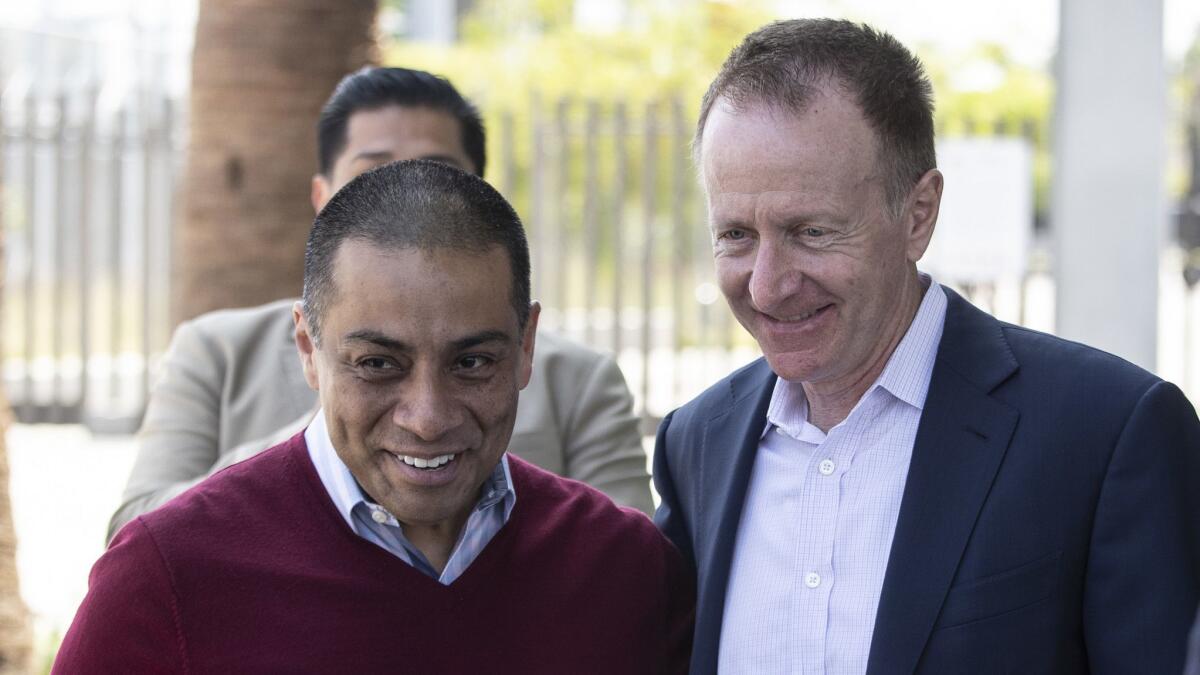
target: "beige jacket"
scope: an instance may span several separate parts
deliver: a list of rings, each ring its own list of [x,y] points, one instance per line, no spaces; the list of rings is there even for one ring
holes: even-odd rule
[[[302,430],[315,412],[317,396],[306,384],[293,340],[292,299],[252,308],[216,311],[180,325],[166,354],[137,438],[137,456],[119,508],[110,520],[109,539],[127,521],[166,502],[222,468],[248,458]],[[649,513],[653,510],[645,456],[629,390],[614,360],[557,336],[538,331],[531,382],[521,393],[510,451],[545,469],[593,485],[620,503]]]

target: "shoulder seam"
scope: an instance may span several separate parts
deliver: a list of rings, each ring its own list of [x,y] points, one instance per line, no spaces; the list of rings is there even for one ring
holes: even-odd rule
[[[168,579],[171,592],[171,610],[175,625],[175,629],[181,664],[183,673],[190,672],[186,646],[186,638],[183,631],[179,603],[179,593],[173,572],[152,530],[146,523],[143,516],[138,516],[134,521],[142,527],[154,548]]]

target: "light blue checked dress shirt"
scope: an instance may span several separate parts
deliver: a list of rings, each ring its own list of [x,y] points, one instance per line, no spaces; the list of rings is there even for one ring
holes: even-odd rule
[[[944,291],[926,275],[921,275],[928,288],[912,324],[878,378],[843,421],[825,433],[808,422],[808,405],[801,385],[778,379],[769,405],[766,426],[758,449],[739,526],[726,597],[719,651],[720,673],[820,675],[860,675],[865,672],[881,591],[916,434],[942,332],[947,302]]]
[[[443,571],[440,576],[425,557],[405,536],[398,520],[383,507],[368,501],[352,474],[336,453],[329,436],[322,409],[316,415],[304,434],[309,454],[323,485],[342,516],[353,531],[361,537],[381,547],[444,585],[449,585],[465,571],[508,520],[517,500],[505,454],[485,483],[479,500],[470,515]]]

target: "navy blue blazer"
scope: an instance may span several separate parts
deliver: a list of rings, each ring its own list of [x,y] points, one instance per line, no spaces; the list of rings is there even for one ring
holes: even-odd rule
[[[867,675],[926,673],[984,674],[1181,673],[1188,633],[1200,595],[1200,420],[1180,389],[1110,354],[996,320],[946,288],[949,301],[944,330],[916,438],[870,647]],[[662,501],[655,520],[694,567],[699,590],[691,673],[715,673],[727,582],[740,516],[775,377],[762,359],[722,380],[663,421],[656,441],[654,479]]]

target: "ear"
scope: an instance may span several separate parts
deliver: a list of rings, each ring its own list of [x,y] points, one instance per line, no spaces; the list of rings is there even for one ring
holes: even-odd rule
[[[319,381],[316,362],[316,346],[313,339],[306,319],[303,313],[302,302],[298,301],[293,304],[292,316],[295,324],[294,337],[306,380],[311,389],[319,392]]]
[[[522,354],[522,361],[519,374],[519,389],[525,389],[531,377],[537,325],[540,314],[540,304],[532,301],[528,318],[522,336],[521,350]]]
[[[907,257],[910,262],[915,263],[923,257],[932,237],[939,212],[944,180],[942,174],[936,169],[931,169],[925,173],[914,187],[909,196],[906,212],[907,228]]]
[[[328,180],[320,174],[317,174],[312,177],[310,195],[310,201],[315,214],[320,212],[333,194],[332,187]]]

